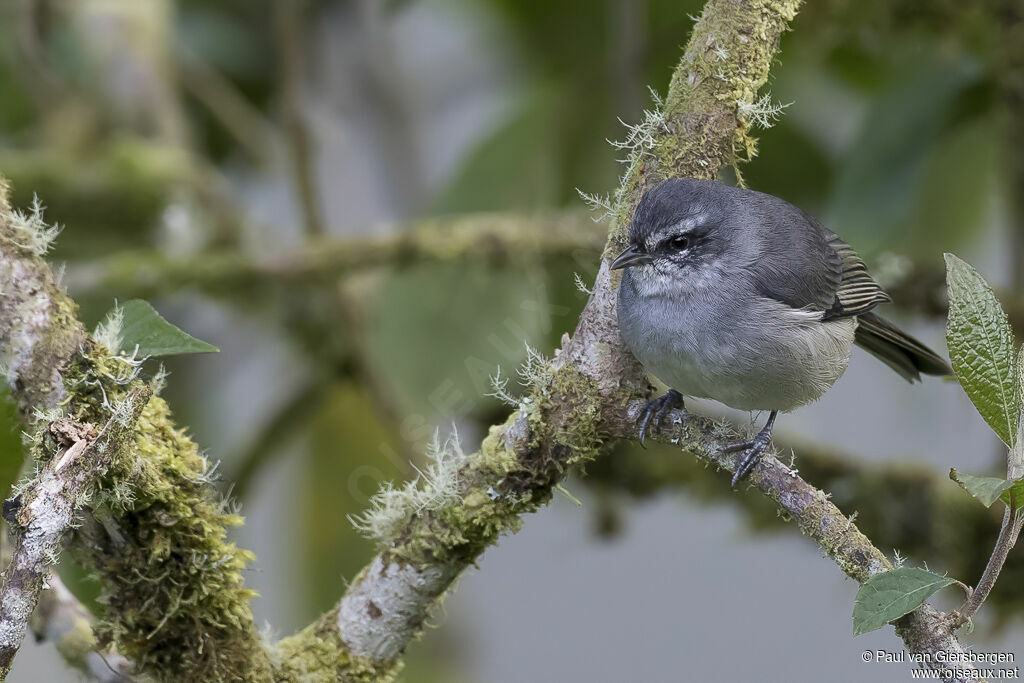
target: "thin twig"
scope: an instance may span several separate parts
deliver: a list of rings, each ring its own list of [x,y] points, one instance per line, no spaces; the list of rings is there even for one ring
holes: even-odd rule
[[[301,433],[315,414],[314,407],[320,404],[330,386],[329,377],[312,380],[284,402],[275,414],[265,421],[261,430],[255,434],[243,451],[231,461],[238,463],[234,476],[229,478],[233,485],[232,495],[240,500],[246,501],[258,473],[269,459],[276,454],[296,435]]]
[[[176,55],[182,87],[206,108],[236,142],[258,165],[269,166],[273,163],[273,143],[279,136],[279,130],[260,111],[247,100],[227,78],[197,55],[179,42]]]
[[[1011,500],[1004,513],[1000,532],[986,567],[977,585],[970,593],[966,601],[953,615],[956,625],[959,626],[971,620],[978,611],[989,595],[995,584],[1001,572],[1009,553],[1015,545],[1024,521],[1020,514],[1020,509],[1016,507],[1016,496],[1011,492]]]
[[[553,489],[574,464],[595,457],[606,441],[632,435],[633,421],[649,388],[639,366],[624,348],[615,323],[615,285],[606,258],[573,337],[567,337],[553,361],[536,363],[528,401],[505,422],[492,428],[477,455],[460,457],[448,482],[437,482],[447,493],[423,507],[423,496],[411,497],[419,504],[406,511],[400,491],[388,499],[396,533],[381,540],[381,554],[354,580],[337,607],[300,634],[281,643],[275,660],[289,679],[320,672],[341,679],[390,680],[409,641],[419,633],[431,607],[465,568],[504,532],[518,528],[522,515],[547,502]],[[765,82],[780,39],[800,4],[798,0],[760,0],[756,3],[710,0],[676,72],[664,108],[638,138],[644,145],[630,151],[630,166],[620,191],[615,226],[606,248],[606,255],[621,247],[627,223],[643,191],[668,175],[713,177],[723,165],[736,162],[736,149],[753,149],[747,127],[736,115],[742,98],[752,98]],[[851,575],[861,579],[889,567],[887,560],[828,499],[771,456],[755,472],[750,482],[773,497]],[[963,652],[944,616],[926,605],[902,620],[897,630],[912,652]],[[732,435],[711,421],[680,416],[675,438],[693,452],[731,469],[734,459],[715,459],[716,447]],[[712,50],[730,55],[717,64],[721,73],[704,72]],[[242,661],[256,670],[260,654],[244,650]],[[35,367],[26,362],[14,369],[34,383],[38,377],[20,369]],[[184,658],[188,650],[164,650],[165,657]],[[317,652],[316,671],[310,672],[310,651]],[[241,629],[248,635],[251,618],[243,616]],[[204,647],[204,657],[220,655]]]
[[[307,236],[313,237],[325,235],[325,223],[316,186],[315,159],[311,143],[311,134],[302,110],[302,83],[304,60],[304,51],[307,47],[304,36],[306,4],[304,0],[275,0],[274,6],[278,60],[278,83],[283,111],[285,138],[289,154],[294,185]]]
[[[955,622],[958,627],[971,620],[988,597],[1002,571],[1009,553],[1015,545],[1024,524],[1024,515],[1019,507],[1015,490],[1010,488],[1010,500],[1004,513],[1000,531],[986,566],[977,585],[969,594],[963,606],[952,614]],[[1008,480],[1016,480],[1024,476],[1024,433],[1024,425],[1018,432],[1016,443],[1006,453],[1006,471]]]
[[[320,275],[332,274],[341,277],[386,265],[398,266],[479,257],[501,264],[525,254],[534,254],[556,265],[574,261],[566,272],[591,264],[604,243],[605,231],[577,212],[559,212],[547,214],[487,213],[403,223],[398,230],[375,230],[373,235],[358,237],[329,237],[277,256],[245,255],[235,249],[210,251],[177,260],[158,250],[132,250],[114,254],[103,260],[71,269],[68,280],[75,290],[85,293],[114,292],[123,297],[164,295],[183,289],[196,289],[211,295],[226,295],[255,284],[285,288],[303,284]],[[929,264],[910,263],[906,269],[886,278],[885,286],[897,308],[932,318],[945,318],[947,311],[944,271]],[[996,290],[1015,330],[1024,330],[1024,298],[1013,290]],[[210,194],[211,180],[196,184],[196,190]]]

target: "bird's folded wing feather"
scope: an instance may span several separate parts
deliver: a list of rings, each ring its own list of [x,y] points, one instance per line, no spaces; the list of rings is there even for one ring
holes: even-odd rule
[[[829,319],[859,315],[869,311],[879,304],[892,301],[891,299],[871,277],[864,262],[850,246],[832,233],[827,233],[830,235],[829,246],[838,254],[841,265],[841,279],[835,294],[835,299],[831,307],[825,311],[823,319]]]
[[[871,277],[864,262],[850,246],[808,214],[796,209],[800,213],[794,222],[806,229],[787,231],[786,235],[774,234],[769,238],[773,245],[759,261],[755,282],[758,291],[763,295],[799,309],[821,311],[823,320],[860,315],[891,299]]]

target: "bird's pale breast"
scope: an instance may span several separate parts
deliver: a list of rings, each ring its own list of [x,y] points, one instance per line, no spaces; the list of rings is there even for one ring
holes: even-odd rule
[[[797,310],[777,301],[730,289],[727,280],[715,288],[697,288],[684,297],[659,292],[656,282],[647,282],[628,272],[619,290],[618,315],[622,336],[631,350],[650,372],[685,396],[709,398],[741,410],[790,410],[817,399],[840,378],[848,364],[856,326],[855,317],[822,322],[820,312]]]

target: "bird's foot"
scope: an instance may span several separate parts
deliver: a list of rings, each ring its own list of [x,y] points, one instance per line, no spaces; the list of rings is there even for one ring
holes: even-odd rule
[[[672,410],[677,408],[684,409],[683,396],[677,391],[671,388],[667,393],[648,402],[640,414],[638,421],[639,426],[638,435],[641,446],[645,447],[645,439],[650,421],[654,418],[654,429],[660,429],[665,415]]]
[[[760,461],[770,444],[773,424],[777,413],[773,411],[765,425],[752,440],[725,446],[719,450],[723,453],[730,453],[743,452],[731,481],[731,486],[735,486],[740,481],[746,477]]]

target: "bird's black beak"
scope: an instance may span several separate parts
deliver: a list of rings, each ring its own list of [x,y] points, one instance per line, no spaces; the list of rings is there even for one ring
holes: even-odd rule
[[[631,245],[621,253],[611,262],[610,267],[612,270],[624,268],[630,266],[643,264],[652,262],[653,258],[639,247],[636,245]]]

